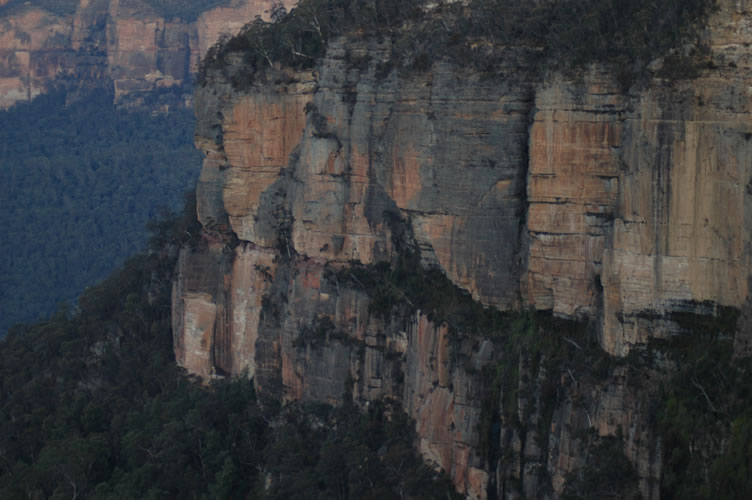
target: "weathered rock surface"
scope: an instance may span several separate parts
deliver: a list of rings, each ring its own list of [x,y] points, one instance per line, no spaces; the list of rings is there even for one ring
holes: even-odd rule
[[[482,302],[504,308],[519,306],[520,218],[523,208],[525,172],[518,167],[526,162],[527,116],[531,103],[529,87],[485,81],[477,75],[459,80],[451,67],[442,65],[423,77],[377,76],[376,57],[389,49],[375,42],[369,45],[331,46],[315,83],[309,75],[292,75],[293,83],[255,87],[250,95],[228,98],[226,86],[208,87],[197,92],[198,147],[206,152],[205,167],[199,182],[199,214],[201,221],[228,222],[241,239],[268,246],[271,240],[258,231],[270,221],[258,214],[271,212],[270,187],[297,145],[290,167],[295,181],[285,183],[286,207],[291,219],[288,236],[297,253],[334,262],[356,260],[366,264],[386,258],[391,254],[392,218],[408,216],[426,260],[440,264],[450,277]],[[349,62],[370,53],[375,60],[364,70]]]
[[[56,78],[70,66],[70,40],[72,28],[68,20],[43,10],[31,9],[19,14],[0,20],[0,107],[7,107],[18,101],[27,101],[44,91],[46,83]]]
[[[530,236],[527,276],[527,300],[538,309],[550,309],[560,316],[596,316],[603,255],[617,203],[620,183],[619,152],[625,100],[608,75],[593,73],[587,76],[581,89],[561,80],[548,83],[537,91],[535,112],[530,132],[530,157],[527,186],[529,203],[527,229]]]
[[[196,145],[206,153],[197,189],[199,202],[199,219],[205,226],[215,224],[230,225],[240,239],[271,247],[275,245],[277,237],[276,231],[263,231],[270,219],[258,217],[262,208],[262,196],[270,196],[271,186],[277,181],[288,164],[290,154],[298,145],[305,126],[307,105],[313,94],[315,83],[310,74],[285,74],[284,78],[296,80],[282,86],[271,86],[256,85],[253,92],[238,100],[230,99],[231,89],[224,87],[212,87],[211,97],[207,96],[197,108],[197,124]],[[221,123],[216,123],[216,116],[221,117]]]
[[[748,220],[752,199],[746,188],[752,178],[749,137],[750,129],[749,52],[742,49],[751,36],[742,7],[729,1],[711,19],[710,41],[713,57],[721,66],[687,82],[669,82],[656,78],[649,87],[631,95],[622,94],[608,76],[592,71],[579,86],[559,81],[548,82],[536,95],[536,111],[532,128],[528,187],[530,247],[527,280],[527,300],[540,309],[551,309],[559,315],[601,317],[603,347],[612,354],[625,355],[632,346],[681,331],[672,317],[677,314],[716,315],[722,307],[740,308],[748,298],[750,224]]]
[[[255,369],[255,349],[263,296],[271,283],[275,266],[273,252],[247,244],[241,244],[230,254],[218,242],[209,242],[205,253],[182,254],[178,267],[179,278],[173,289],[173,300],[180,302],[183,315],[173,315],[174,327],[187,333],[176,345],[176,357],[185,368],[191,372],[207,376],[245,373],[253,377]]]
[[[363,405],[377,398],[397,399],[416,423],[420,453],[449,473],[458,489],[472,498],[555,498],[600,436],[622,435],[625,454],[636,468],[642,498],[660,498],[661,442],[652,431],[646,393],[661,375],[630,372],[630,366],[613,362],[596,378],[591,367],[570,366],[560,373],[523,350],[515,359],[516,380],[501,391],[495,378],[509,362],[508,345],[470,331],[453,331],[420,313],[380,315],[369,306],[369,294],[357,280],[340,280],[355,260],[365,264],[389,261],[410,248],[419,250],[423,265],[439,267],[449,280],[481,303],[502,310],[534,309],[593,327],[604,350],[618,357],[643,348],[648,341],[685,333],[696,318],[728,335],[741,308],[743,325],[749,322],[751,154],[749,4],[723,1],[710,22],[709,39],[715,68],[703,69],[696,80],[671,81],[655,76],[646,86],[626,92],[601,68],[592,68],[577,82],[555,74],[536,84],[526,77],[523,62],[511,60],[507,79],[489,78],[442,63],[412,76],[384,69],[390,50],[387,39],[337,40],[314,72],[269,71],[245,91],[236,91],[217,74],[196,95],[198,123],[195,143],[206,155],[198,190],[198,212],[209,241],[182,255],[173,300],[175,346],[178,363],[204,378],[247,370],[259,391],[291,399],[311,399],[334,403],[350,398]],[[749,334],[737,336],[740,351],[749,350]],[[564,333],[549,325],[541,336]]]
[[[130,98],[138,100],[143,93],[161,89],[178,89],[191,83],[197,70],[200,58],[222,35],[235,33],[244,25],[258,15],[267,18],[274,3],[270,0],[234,0],[226,6],[207,10],[194,22],[163,18],[146,2],[138,0],[81,0],[74,14],[70,16],[58,15],[28,3],[0,19],[0,109],[31,99],[62,81],[112,80],[118,101]],[[288,0],[282,4],[292,7],[293,2]],[[190,101],[190,94],[182,97]]]

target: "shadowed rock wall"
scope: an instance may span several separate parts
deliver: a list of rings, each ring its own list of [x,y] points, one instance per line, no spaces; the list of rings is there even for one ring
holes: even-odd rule
[[[211,74],[196,96],[198,123],[195,143],[206,155],[198,190],[198,211],[207,240],[195,250],[183,250],[172,302],[177,363],[202,377],[248,372],[259,391],[289,399],[308,399],[338,403],[349,397],[363,405],[377,398],[397,399],[416,423],[422,455],[449,473],[458,489],[473,498],[554,498],[562,492],[567,475],[585,464],[586,451],[599,436],[621,436],[643,498],[659,498],[661,444],[651,427],[648,394],[665,374],[636,370],[616,359],[643,348],[650,339],[665,339],[688,331],[696,319],[728,336],[723,318],[748,318],[751,159],[749,4],[723,1],[710,20],[709,39],[714,65],[692,80],[670,81],[655,76],[645,87],[624,91],[603,68],[592,67],[576,81],[554,73],[538,84],[529,75],[525,50],[511,51],[504,77],[491,78],[443,63],[409,75],[385,68],[390,52],[388,39],[336,40],[315,71],[269,70],[244,91],[237,91],[218,74]],[[481,303],[507,312],[531,308],[594,331],[609,363],[596,377],[594,367],[556,364],[473,331],[455,331],[422,312],[378,314],[365,284],[343,278],[356,260],[364,265],[394,260],[408,249],[419,250],[422,266],[437,266],[451,282]],[[533,332],[539,339],[560,335],[572,353],[584,350],[556,321]],[[750,342],[742,328],[736,338],[741,354]]]

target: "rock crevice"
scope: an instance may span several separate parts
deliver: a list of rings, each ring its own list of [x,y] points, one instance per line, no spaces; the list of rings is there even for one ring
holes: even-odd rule
[[[271,69],[245,91],[237,91],[219,74],[210,74],[196,97],[198,122],[196,144],[206,154],[198,189],[198,213],[208,240],[196,250],[183,250],[173,300],[176,359],[188,371],[206,377],[247,372],[259,391],[289,399],[308,399],[337,403],[349,398],[361,404],[380,398],[396,399],[415,420],[421,454],[450,474],[457,489],[474,498],[554,498],[563,491],[568,474],[585,465],[587,453],[601,438],[619,436],[625,453],[636,472],[636,488],[644,498],[660,498],[661,444],[651,427],[647,397],[630,365],[617,360],[655,341],[691,334],[695,319],[721,337],[734,336],[739,309],[743,325],[749,315],[751,140],[749,31],[731,3],[723,1],[709,22],[712,58],[724,66],[702,70],[696,79],[670,82],[654,76],[643,88],[625,91],[604,68],[591,67],[576,81],[555,73],[540,83],[523,79],[516,63],[493,78],[441,62],[422,73],[382,72],[390,55],[389,40],[364,38],[333,40],[315,72]],[[446,278],[446,290],[462,290],[477,303],[514,315],[529,309],[554,318],[525,338],[563,338],[560,350],[585,356],[587,336],[571,337],[565,329],[584,324],[603,351],[603,373],[595,377],[592,366],[553,364],[538,349],[515,351],[514,320],[497,325],[501,341],[471,325],[454,326],[417,307],[407,279],[403,289],[389,281],[362,282],[350,269],[393,264],[407,253],[419,255],[421,266],[438,268]],[[352,52],[370,56],[356,66],[350,62]],[[741,352],[750,344],[743,334],[737,335]],[[236,235],[241,245],[227,245],[228,235]]]

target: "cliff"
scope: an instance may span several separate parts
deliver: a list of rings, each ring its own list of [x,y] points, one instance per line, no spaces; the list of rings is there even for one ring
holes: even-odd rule
[[[577,77],[554,70],[537,79],[530,47],[508,48],[494,76],[439,60],[423,71],[404,72],[390,67],[390,37],[346,36],[333,39],[314,71],[276,67],[258,75],[244,90],[232,84],[240,63],[210,73],[196,95],[196,144],[206,155],[197,190],[199,218],[205,228],[202,246],[182,251],[173,290],[173,331],[177,363],[205,378],[244,373],[253,377],[257,390],[289,400],[306,399],[337,403],[350,398],[362,405],[381,397],[399,401],[416,423],[421,454],[449,473],[457,489],[472,498],[539,498],[560,496],[572,475],[602,459],[615,435],[633,480],[619,491],[659,499],[665,457],[651,402],[678,368],[666,351],[652,349],[702,332],[719,342],[736,341],[738,355],[745,354],[749,294],[751,210],[750,45],[749,2],[722,1],[710,17],[705,35],[709,60],[694,78],[668,78],[662,68],[670,58],[653,60],[647,81],[628,90],[606,68],[594,64]]]
[[[12,2],[0,11],[0,107],[6,108],[16,103],[30,100],[53,86],[63,84],[81,84],[111,81],[118,101],[131,99],[137,103],[150,91],[166,89],[177,90],[183,100],[191,100],[191,95],[182,88],[191,85],[203,53],[223,35],[231,35],[257,16],[268,18],[273,4],[272,0],[233,0],[212,8],[198,8],[197,20],[163,13],[146,0],[78,0],[73,13],[54,11],[26,2]],[[281,2],[291,7],[293,1]]]

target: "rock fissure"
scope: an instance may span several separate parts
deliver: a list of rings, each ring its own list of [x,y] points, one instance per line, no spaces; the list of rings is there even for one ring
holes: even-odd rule
[[[519,80],[516,57],[492,78],[441,60],[420,74],[382,73],[387,56],[377,39],[332,39],[314,77],[289,70],[296,84],[255,81],[249,89],[235,91],[219,72],[207,76],[222,92],[207,86],[197,91],[197,144],[206,155],[198,192],[199,218],[258,245],[234,247],[232,261],[219,273],[222,252],[213,244],[182,254],[173,300],[176,358],[183,367],[205,377],[248,372],[259,391],[290,399],[364,404],[383,397],[398,400],[415,421],[419,451],[449,474],[458,490],[473,498],[555,498],[600,456],[621,449],[628,491],[659,499],[664,450],[646,400],[667,373],[654,368],[644,391],[628,376],[633,356],[650,351],[651,342],[694,337],[697,324],[727,337],[747,305],[752,204],[745,189],[750,183],[749,103],[739,103],[750,76],[745,49],[733,55],[738,67],[725,69],[723,84],[711,67],[669,86],[657,77],[627,93],[609,72],[594,65],[577,81],[555,73],[538,82]],[[730,4],[723,3],[710,22],[710,33],[752,43]],[[353,54],[373,54],[352,69]],[[702,102],[685,97],[702,93]]]

